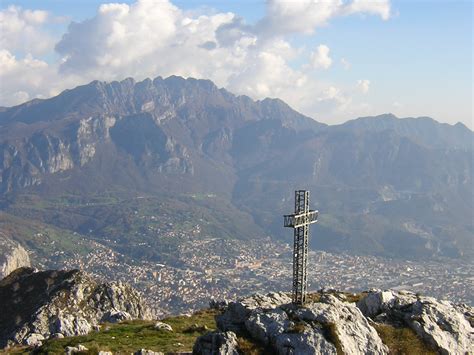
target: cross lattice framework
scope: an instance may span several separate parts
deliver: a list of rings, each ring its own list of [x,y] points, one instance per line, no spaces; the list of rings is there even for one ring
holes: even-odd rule
[[[310,224],[317,222],[318,215],[318,211],[309,209],[309,191],[303,190],[295,190],[295,211],[293,215],[284,215],[284,227],[289,227],[294,229],[294,241],[293,264],[293,279],[292,300],[293,304],[302,305],[306,302],[307,286],[307,272],[308,250],[309,228]]]

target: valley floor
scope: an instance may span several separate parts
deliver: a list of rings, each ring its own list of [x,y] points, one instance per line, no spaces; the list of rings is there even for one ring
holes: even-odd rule
[[[60,268],[80,268],[100,278],[125,281],[141,291],[152,307],[156,308],[158,316],[188,312],[207,306],[210,299],[234,299],[255,292],[266,292],[274,290],[288,290],[291,284],[291,249],[289,245],[277,243],[270,240],[240,242],[233,240],[213,238],[199,238],[182,243],[179,250],[179,263],[173,265],[148,262],[131,261],[122,255],[98,244],[88,256],[69,259],[58,264],[50,263],[41,267]],[[367,256],[358,256],[312,251],[309,258],[309,290],[317,290],[322,288],[343,290],[354,292],[375,288],[384,289],[405,289],[442,299],[474,305],[474,265],[465,261],[447,260],[425,261],[407,261]]]

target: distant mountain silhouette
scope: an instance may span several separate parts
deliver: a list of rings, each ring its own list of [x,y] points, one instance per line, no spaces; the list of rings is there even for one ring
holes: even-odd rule
[[[472,215],[473,207],[473,151],[474,133],[460,123],[453,126],[439,123],[428,117],[399,119],[390,114],[355,119],[341,125],[329,126],[300,114],[279,99],[255,101],[245,96],[236,96],[207,80],[185,79],[173,76],[136,82],[132,79],[108,83],[98,81],[66,91],[51,99],[34,101],[0,111],[0,189],[3,196],[3,209],[9,213],[38,220],[74,231],[86,229],[93,213],[81,211],[82,227],[74,223],[75,217],[60,206],[33,212],[24,207],[18,209],[18,200],[33,195],[46,200],[70,194],[81,196],[142,194],[176,200],[187,194],[214,194],[227,207],[221,211],[218,203],[205,207],[219,214],[220,232],[236,238],[251,238],[266,235],[289,239],[281,226],[281,214],[291,212],[293,191],[297,188],[311,189],[311,200],[320,211],[320,218],[312,237],[313,247],[329,250],[412,258],[433,256],[470,257],[474,256]],[[186,210],[199,202],[187,199],[179,208]]]

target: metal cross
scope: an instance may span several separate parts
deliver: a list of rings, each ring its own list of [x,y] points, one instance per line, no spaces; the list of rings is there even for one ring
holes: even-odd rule
[[[293,279],[292,300],[293,304],[302,305],[306,302],[307,284],[307,269],[308,249],[309,227],[310,224],[317,222],[318,215],[318,211],[309,209],[309,191],[303,190],[297,190],[295,193],[295,212],[291,215],[284,215],[284,227],[294,228],[294,242],[293,265]]]

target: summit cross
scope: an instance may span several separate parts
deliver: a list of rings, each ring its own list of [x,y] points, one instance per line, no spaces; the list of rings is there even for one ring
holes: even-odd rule
[[[308,250],[309,228],[310,224],[317,222],[318,214],[318,210],[309,210],[309,191],[303,190],[295,190],[295,210],[294,214],[288,215],[284,215],[284,227],[289,227],[294,229],[293,273],[292,303],[299,305],[304,305],[306,301],[307,287],[307,272]]]

